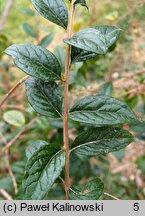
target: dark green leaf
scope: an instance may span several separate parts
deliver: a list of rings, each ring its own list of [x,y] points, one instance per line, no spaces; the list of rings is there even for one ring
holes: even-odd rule
[[[78,48],[85,50],[89,52],[93,52],[97,54],[105,54],[107,51],[107,47],[105,39],[102,34],[98,31],[92,28],[85,28],[87,29],[83,29],[76,33],[75,33],[71,39],[64,39],[64,42]]]
[[[111,97],[102,95],[97,95],[99,96],[88,96],[80,100],[72,107],[70,111],[70,115],[69,115],[72,120],[83,123],[95,125],[97,126],[121,124],[133,122],[137,121],[137,117],[127,104],[127,103]]]
[[[42,199],[45,195],[51,188],[56,179],[58,178],[65,164],[65,151],[61,150],[58,150],[57,146],[48,145],[44,145],[36,151],[35,152],[28,161],[28,162],[26,166],[26,170],[24,180],[24,187],[25,193],[24,198],[27,199],[32,199],[37,200]]]
[[[78,187],[79,186],[74,186],[73,188],[69,190],[70,198],[73,200],[97,200],[102,194],[104,189],[104,185],[102,181],[100,179],[96,178],[88,182],[84,188]]]
[[[117,41],[122,30],[119,28],[114,26],[100,25],[102,26],[97,26],[93,28],[95,29],[101,33],[104,37],[106,41],[107,46],[108,48],[112,46]]]
[[[31,27],[31,25],[27,23],[23,23],[23,28],[26,34],[27,34],[32,37],[37,38],[37,33],[35,29],[34,29],[32,25]]]
[[[68,20],[68,11],[66,6],[63,0],[40,0],[32,0],[32,2],[37,11],[45,18],[54,23],[60,26],[61,26],[66,29],[67,28]]]
[[[74,4],[75,6],[79,4],[82,6],[86,7],[88,10],[88,6],[87,5],[86,0],[76,0]]]
[[[111,82],[107,82],[103,84],[102,84],[99,89],[98,92],[98,94],[102,95],[106,95],[111,96],[113,91],[113,86]]]
[[[80,155],[94,156],[96,155],[105,154],[111,152],[117,151],[121,149],[126,147],[127,145],[133,141],[133,136],[127,131],[123,129],[119,128],[93,128],[81,133],[74,141],[72,145],[72,151]]]
[[[85,61],[89,59],[94,58],[97,54],[92,52],[86,51],[82,49],[77,48],[73,46],[72,45],[71,54],[71,59],[72,63]]]
[[[59,63],[57,59],[51,52],[40,46],[38,46],[31,44],[21,44],[23,45],[14,44],[6,49],[5,51],[8,55],[12,56],[16,65],[23,71],[30,75],[38,78],[39,79],[52,81],[50,80],[56,80],[61,79],[61,68]]]
[[[52,82],[41,81],[31,77],[25,81],[27,92],[27,94],[29,102],[34,109],[39,113],[43,115],[45,115],[54,118],[62,117],[61,112],[62,114],[62,96],[59,88],[56,83]]]
[[[47,144],[47,142],[43,140],[39,140],[35,141],[31,144],[30,144],[26,150],[26,155],[28,159],[31,158],[31,157],[35,152],[36,151],[42,147],[43,146]]]
[[[103,37],[103,43],[104,43],[106,47],[106,51],[104,50],[106,52],[101,52],[97,50],[96,51],[92,50],[91,51],[91,46],[89,50],[85,48],[87,44],[87,47],[89,43],[88,39],[89,40],[91,41],[90,46],[92,45],[92,42],[94,42],[94,44],[98,44],[98,46],[102,46],[100,42],[97,39],[99,35],[94,38],[91,34],[89,38],[88,36],[87,38],[88,30],[84,29],[84,34],[87,34],[85,35],[80,37],[81,32],[76,33],[69,41],[66,39],[68,43],[72,45],[72,47],[71,58],[72,62],[76,62],[85,61],[96,56],[98,54],[105,54],[112,45],[116,42],[119,37],[121,30],[122,29],[112,26],[97,26],[93,28],[90,29],[93,29],[97,31],[101,36],[102,39]],[[80,46],[80,38],[81,38],[81,42],[84,43],[84,46]],[[76,40],[78,40],[79,38],[79,41]]]
[[[51,43],[54,37],[54,34],[53,33],[49,33],[51,34],[47,35],[41,40],[39,45],[45,48]]]

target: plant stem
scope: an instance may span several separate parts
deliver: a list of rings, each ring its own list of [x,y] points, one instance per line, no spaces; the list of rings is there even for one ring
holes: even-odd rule
[[[67,45],[66,50],[66,57],[65,70],[65,74],[64,91],[64,111],[63,128],[63,134],[64,144],[64,148],[66,152],[66,156],[65,171],[65,184],[66,200],[69,200],[69,192],[70,184],[69,169],[70,153],[69,148],[69,144],[68,127],[68,117],[69,101],[68,97],[69,89],[68,84],[69,86],[69,80],[70,68],[71,64],[70,60],[71,46],[69,45]],[[67,30],[67,37],[70,38],[71,38],[72,34],[73,24],[74,6],[74,1],[76,0],[72,0],[71,3],[70,9],[70,13],[69,22]]]
[[[110,194],[105,192],[104,195],[106,195],[110,197],[115,200],[120,200],[120,199]]]
[[[0,33],[2,30],[7,17],[12,6],[14,2],[14,0],[9,0],[5,8],[1,18],[0,21]]]
[[[17,83],[16,84],[5,96],[4,98],[0,103],[0,109],[1,107],[5,102],[13,93],[19,86],[29,78],[29,76],[26,76],[23,78]]]
[[[0,194],[7,200],[14,200],[12,198],[5,190],[1,189],[0,190]]]
[[[34,118],[27,124],[25,126],[19,133],[6,144],[5,147],[4,146],[0,152],[0,158],[4,152],[8,150],[8,148],[18,140],[21,136],[21,135],[25,133],[28,129],[38,118],[38,116],[37,116]]]

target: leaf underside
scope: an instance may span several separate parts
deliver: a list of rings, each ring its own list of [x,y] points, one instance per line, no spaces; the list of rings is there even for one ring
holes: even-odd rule
[[[51,82],[43,81],[30,77],[25,81],[26,87],[28,100],[31,105],[34,109],[34,110],[40,114],[48,116],[52,118],[58,118],[62,117],[62,96],[59,87],[55,82]]]

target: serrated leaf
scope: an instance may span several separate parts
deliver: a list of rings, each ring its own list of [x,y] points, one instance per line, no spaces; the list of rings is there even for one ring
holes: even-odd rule
[[[74,141],[72,145],[72,151],[80,155],[93,156],[104,154],[111,152],[117,151],[121,149],[126,147],[127,145],[133,141],[133,136],[127,131],[123,129],[119,128],[115,128],[111,127],[113,128],[92,128],[88,130],[81,133]]]
[[[31,157],[35,152],[36,151],[42,147],[43,146],[47,144],[47,142],[43,140],[38,140],[33,142],[27,147],[26,151],[26,155],[28,159],[31,158]]]
[[[4,113],[3,118],[6,122],[14,126],[18,127],[22,127],[25,123],[25,118],[22,112],[21,112],[17,110],[10,110],[12,111],[8,111]]]
[[[88,6],[87,5],[86,0],[76,0],[74,4],[75,6],[79,4],[82,6],[86,7],[88,10]]]
[[[59,150],[56,146],[50,145],[44,145],[36,151],[35,152],[28,161],[28,162],[26,166],[26,170],[23,184],[25,192],[24,198],[27,199],[32,200],[30,199],[38,200],[42,199],[45,195],[51,188],[56,179],[58,178],[65,164],[65,151],[61,150]]]
[[[37,38],[37,33],[35,29],[34,29],[32,25],[31,27],[31,25],[27,23],[23,23],[23,25],[22,25],[24,30],[26,34],[32,37]]]
[[[17,67],[18,67],[23,71],[26,73],[39,79],[50,81],[53,80],[57,80],[61,79],[61,68],[59,63],[56,57],[51,52],[40,46],[38,46],[31,44],[25,44],[17,45],[19,44],[14,44],[6,49],[5,52],[7,54],[13,57],[15,63]]]
[[[100,179],[96,178],[92,180],[87,183],[85,187],[82,188],[77,186],[73,186],[73,188],[69,190],[69,194],[71,199],[74,200],[95,200],[99,199],[99,198],[102,194],[104,189],[104,185],[102,181]]]
[[[101,95],[106,95],[111,96],[113,91],[113,87],[112,82],[107,82],[103,84],[102,84],[98,90],[98,94]]]
[[[66,29],[67,28],[68,20],[68,11],[66,6],[63,0],[40,0],[32,0],[32,2],[37,11],[45,18],[54,23]]]
[[[69,116],[72,120],[83,123],[95,125],[97,126],[121,124],[133,122],[135,122],[138,120],[135,114],[134,113],[126,103],[117,99],[107,96],[103,95],[100,95],[96,96],[88,96],[80,100],[70,109],[70,113]]]
[[[51,34],[47,35],[43,38],[41,39],[43,40],[41,40],[39,45],[45,48],[51,43],[54,37],[54,34],[53,33],[49,33]]]
[[[59,87],[56,83],[52,82],[41,81],[31,77],[32,78],[29,78],[25,81],[27,93],[28,100],[29,102],[36,112],[40,113],[40,114],[48,116],[54,118],[58,118],[62,117],[62,96]]]
[[[102,38],[104,38],[105,44],[107,48],[105,53],[106,53],[111,46],[116,42],[119,37],[121,30],[122,29],[113,26],[109,26],[103,25],[105,26],[98,26],[91,28],[93,29],[100,33]],[[104,53],[97,52],[90,49],[88,50],[85,49],[85,47],[79,46],[75,44],[70,44],[72,45],[72,47],[71,58],[72,62],[76,62],[85,61],[94,57],[98,54],[104,54]],[[85,37],[80,40],[84,39],[84,43],[89,43],[87,38],[86,39]],[[79,36],[79,35],[77,35],[78,38],[80,41]],[[97,38],[95,42],[96,44],[97,42]],[[91,37],[90,39],[88,40],[91,40]],[[75,36],[77,33],[74,35]],[[71,41],[69,42],[71,43]],[[72,38],[73,40],[73,37]],[[93,39],[93,36],[92,38]]]

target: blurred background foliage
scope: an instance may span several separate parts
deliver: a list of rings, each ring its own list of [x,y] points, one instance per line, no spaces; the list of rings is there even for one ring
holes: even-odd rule
[[[71,103],[80,97],[87,95],[101,93],[106,93],[118,98],[125,100],[134,110],[143,122],[136,125],[125,125],[136,137],[136,141],[130,145],[125,150],[98,157],[93,157],[89,158],[72,155],[71,160],[71,178],[74,183],[84,184],[87,180],[97,176],[104,180],[105,184],[105,192],[112,194],[121,199],[145,199],[145,31],[144,27],[145,13],[145,4],[143,0],[106,0],[102,1],[92,0],[88,0],[89,11],[85,8],[78,6],[75,14],[74,27],[74,32],[82,28],[98,25],[116,25],[124,30],[116,46],[112,48],[108,54],[102,57],[98,56],[94,59],[83,63],[76,63],[72,68],[70,80]],[[65,37],[65,32],[60,28],[39,16],[33,8],[30,0],[15,0],[9,12],[6,20],[0,34],[0,102],[5,95],[25,74],[15,67],[11,59],[2,52],[12,43],[31,43],[38,44],[53,51],[63,65],[65,61],[65,47],[61,40]],[[45,117],[41,116],[31,125],[27,131],[20,136],[9,149],[8,154],[1,156],[0,161],[0,188],[5,190],[15,199],[22,199],[23,193],[21,186],[26,162],[26,156],[25,152],[26,148],[37,140],[43,139],[52,144],[58,144],[62,145],[62,122],[59,120],[52,120]],[[26,98],[24,84],[4,103],[0,110],[0,150],[14,137],[37,115],[28,103]],[[58,180],[49,194],[44,198],[49,199],[63,199],[64,193],[62,185]],[[74,139],[77,134],[84,129],[81,125],[70,123],[70,142]],[[1,17],[8,1],[0,0],[0,17]],[[16,187],[12,181],[9,170],[10,165],[18,187],[18,193],[16,193]],[[101,199],[112,199],[105,194]],[[1,195],[0,199],[4,199]]]

